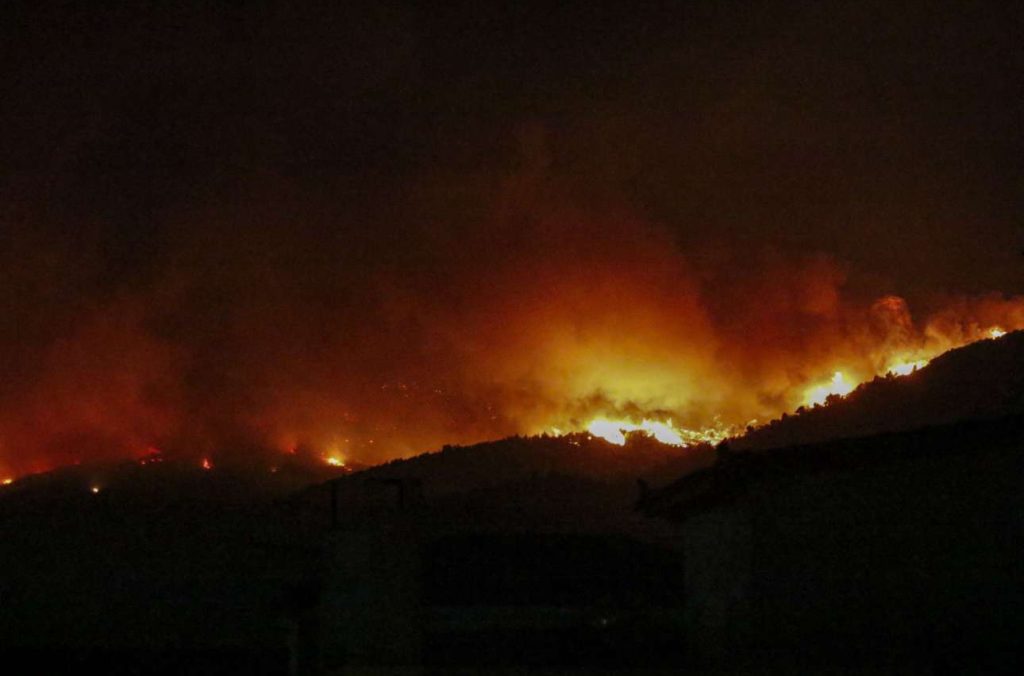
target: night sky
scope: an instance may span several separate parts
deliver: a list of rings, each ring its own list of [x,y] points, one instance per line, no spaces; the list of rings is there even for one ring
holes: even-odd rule
[[[1024,84],[1023,13],[1015,3],[765,2],[627,3],[352,3],[328,9],[301,3],[127,3],[123,9],[99,9],[87,3],[3,3],[0,22],[0,468],[20,473],[86,457],[131,456],[152,445],[196,453],[238,448],[336,444],[374,460],[428,449],[430,445],[526,432],[606,406],[666,411],[699,425],[721,410],[742,417],[784,410],[789,389],[883,344],[918,344],[936,316],[964,324],[1024,319],[1013,296],[1024,292]],[[905,297],[912,315],[868,331],[879,296]]]

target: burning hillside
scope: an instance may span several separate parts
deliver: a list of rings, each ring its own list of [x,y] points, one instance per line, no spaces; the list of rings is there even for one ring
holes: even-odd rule
[[[294,448],[335,463],[377,462],[437,447],[524,434],[589,430],[620,442],[625,431],[641,428],[670,444],[711,441],[845,392],[878,375],[909,372],[949,348],[1024,326],[1024,280],[1019,255],[1020,98],[1008,78],[1019,44],[1015,21],[965,9],[959,24],[928,6],[887,11],[781,2],[781,11],[682,4],[601,10],[470,3],[430,12],[396,3],[357,3],[331,8],[224,8],[206,3],[85,12],[28,3],[5,20],[9,90],[0,117],[0,479],[84,462],[143,458],[151,446],[182,460],[219,467],[230,456],[270,468]]]
[[[145,456],[150,447],[216,465],[220,455],[243,455],[269,467],[297,448],[333,464],[390,459],[449,443],[465,443],[513,435],[585,431],[620,444],[626,432],[642,430],[666,444],[711,443],[804,405],[821,404],[878,375],[908,373],[947,349],[1024,326],[1024,300],[996,295],[954,298],[915,318],[903,298],[860,299],[850,274],[828,257],[783,257],[770,253],[744,261],[739,276],[735,261],[709,266],[681,250],[661,228],[533,209],[497,214],[485,235],[467,229],[458,242],[419,243],[419,258],[364,271],[330,259],[300,272],[275,262],[282,240],[205,242],[188,238],[170,258],[175,264],[143,290],[62,308],[59,320],[40,320],[24,294],[3,291],[25,319],[35,318],[38,341],[8,338],[0,420],[0,476],[11,477],[78,462]],[[233,251],[233,263],[224,269],[212,251]]]
[[[994,340],[982,340],[938,356],[925,369],[903,376],[891,373],[862,384],[844,398],[831,400],[830,405],[799,409],[796,415],[783,416],[730,442],[732,450],[763,450],[801,444],[820,443],[836,439],[855,438],[878,433],[909,430],[970,420],[986,420],[1021,414],[1024,409],[1024,381],[1019,366],[1024,358],[1024,332],[1019,331]]]
[[[723,425],[717,421],[715,425],[694,430],[676,427],[671,420],[662,421],[643,419],[638,423],[628,419],[611,420],[599,416],[586,425],[587,433],[618,445],[625,444],[627,435],[636,434],[647,436],[667,445],[684,447],[699,444],[713,444],[728,438],[742,435],[745,431],[738,425]],[[898,378],[910,375],[927,366],[935,356],[949,350],[981,340],[1002,338],[1007,332],[997,326],[984,331],[977,326],[952,338],[948,335],[940,338],[933,333],[931,341],[918,342],[916,347],[909,343],[891,356],[873,361],[884,366],[875,370],[872,377]],[[828,381],[805,388],[802,402],[798,408],[801,412],[810,407],[815,408],[837,402],[853,392],[862,381],[853,379],[842,370],[837,370]],[[878,307],[898,308],[901,313],[905,312],[905,303],[900,298],[888,297],[877,302]],[[756,426],[757,419],[746,426],[748,430]],[[553,428],[556,434],[562,431],[558,428]]]
[[[503,528],[575,527],[587,513],[595,529],[612,528],[635,497],[637,477],[653,486],[721,458],[729,472],[729,452],[1020,409],[1019,364],[1011,359],[1024,329],[1024,3],[761,2],[531,3],[350,0],[346,2],[0,3],[0,642],[45,654],[61,642],[90,648],[96,659],[36,660],[29,673],[61,672],[121,662],[129,672],[178,658],[186,672],[190,645],[227,646],[244,634],[253,637],[247,661],[278,674],[287,630],[291,669],[300,673],[332,668],[334,656],[306,648],[304,636],[328,636],[308,609],[331,585],[308,584],[335,556],[314,551],[336,511],[334,487],[422,480],[424,491],[437,490],[439,518],[471,529],[493,517]],[[288,629],[280,610],[254,610],[269,564],[280,556]],[[346,587],[385,616],[393,588]],[[290,552],[254,553],[253,535],[280,535]],[[979,371],[977,383],[955,355],[1001,355]],[[337,667],[384,649],[388,642],[338,652]],[[159,657],[140,651],[136,669],[124,650],[161,645]],[[191,599],[187,613],[175,614],[175,599]],[[644,635],[641,625],[621,625],[627,634]],[[561,643],[546,627],[536,639]],[[399,637],[389,619],[379,634]]]
[[[197,212],[151,267],[148,281],[135,291],[83,292],[70,304],[57,302],[78,269],[65,248],[44,249],[54,264],[42,268],[31,258],[32,236],[16,237],[4,253],[7,272],[24,278],[0,291],[25,330],[0,337],[4,346],[0,417],[0,476],[11,477],[81,462],[144,457],[150,449],[215,465],[228,455],[270,468],[296,449],[330,463],[377,462],[440,446],[516,435],[586,431],[619,444],[627,431],[643,430],[667,444],[712,443],[804,405],[821,404],[880,374],[910,372],[945,350],[1024,326],[1024,298],[995,295],[925,298],[916,317],[905,300],[892,294],[873,300],[856,272],[825,255],[718,254],[684,250],[665,228],[629,216],[572,209],[539,178],[515,174],[500,181],[483,214],[443,231],[423,231],[401,250],[387,251],[372,232],[354,240],[337,237],[333,221],[298,224],[299,203],[274,216],[274,225],[256,232],[209,226],[238,216]],[[375,260],[361,257],[367,247],[377,252]]]

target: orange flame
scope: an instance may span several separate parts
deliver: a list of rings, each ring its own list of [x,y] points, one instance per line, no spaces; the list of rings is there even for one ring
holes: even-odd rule
[[[651,418],[642,418],[638,423],[634,419],[599,416],[592,419],[585,428],[589,434],[617,445],[625,445],[628,435],[635,433],[643,434],[671,446],[684,447],[697,443],[715,443],[741,432],[739,425],[728,426],[720,424],[700,430],[695,430],[674,425],[671,419],[663,421]],[[944,351],[987,337],[997,339],[1007,333],[997,326],[984,330],[976,328],[961,337],[938,340],[933,336],[932,345],[904,352],[881,357],[880,361],[884,366],[874,371],[867,372],[867,376],[886,375],[892,377],[908,376],[928,365],[933,357]],[[829,380],[805,387],[803,397],[803,404],[809,406],[827,405],[836,398],[844,398],[854,390],[863,379],[852,376],[849,371],[835,370]],[[888,308],[899,307],[903,302],[898,299],[886,299]],[[550,432],[557,435],[563,434],[563,426],[549,428]]]
[[[693,430],[675,426],[671,420],[661,421],[644,418],[639,424],[626,419],[611,420],[602,416],[592,420],[586,427],[587,433],[616,445],[625,445],[628,435],[633,433],[642,434],[670,446],[685,447],[701,443],[716,443],[729,436],[734,430],[717,427],[708,428],[703,430]],[[561,434],[561,428],[552,428],[551,432],[557,435]]]
[[[586,427],[589,433],[617,445],[624,445],[626,441],[625,433],[636,432],[641,432],[656,439],[662,443],[674,446],[685,446],[681,435],[672,425],[672,421],[660,422],[646,419],[637,424],[624,420],[611,421],[606,419],[595,419]]]
[[[827,402],[829,397],[834,395],[842,397],[853,391],[855,385],[849,382],[844,374],[840,371],[836,371],[828,383],[813,386],[806,391],[805,396],[805,403],[808,405],[823,405]]]
[[[899,376],[906,376],[926,366],[931,361],[928,359],[919,359],[914,361],[907,361],[897,360],[891,363],[887,368],[885,373]]]

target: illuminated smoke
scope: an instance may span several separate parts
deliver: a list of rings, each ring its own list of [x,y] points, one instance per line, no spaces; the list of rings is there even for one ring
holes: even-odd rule
[[[528,170],[489,185],[471,208],[452,208],[431,190],[357,228],[352,214],[321,209],[305,195],[267,194],[244,206],[217,206],[182,215],[138,285],[110,290],[84,284],[74,251],[52,249],[48,266],[20,264],[15,253],[5,262],[26,275],[17,288],[2,291],[22,330],[4,334],[5,357],[0,395],[0,475],[12,477],[80,461],[148,457],[154,448],[212,466],[247,461],[277,466],[283,452],[332,464],[378,461],[438,447],[518,434],[587,430],[621,444],[624,433],[639,430],[672,445],[713,441],[803,405],[820,404],[877,375],[910,373],[946,349],[1024,327],[1024,300],[997,295],[947,298],[918,318],[900,296],[868,296],[849,281],[857,273],[825,254],[783,253],[771,247],[685,251],[668,229],[618,208],[581,208]],[[38,258],[47,249],[30,240],[12,250]]]

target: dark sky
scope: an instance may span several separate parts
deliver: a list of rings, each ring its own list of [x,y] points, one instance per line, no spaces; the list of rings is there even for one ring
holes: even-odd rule
[[[577,3],[349,3],[331,9],[297,8],[291,3],[130,3],[131,9],[97,10],[88,4],[6,3],[3,19],[2,174],[7,209],[40,209],[67,229],[91,220],[104,230],[113,267],[133,268],[158,242],[168,214],[228,194],[237,179],[278,176],[305,190],[328,190],[371,211],[431,176],[450,181],[507,167],[523,129],[543,130],[551,168],[576,199],[620,202],[672,228],[686,247],[710,239],[745,245],[769,242],[785,249],[822,250],[904,285],[971,290],[1020,289],[1022,178],[1022,15],[1013,3],[644,3],[644,8]]]
[[[567,267],[613,269],[617,250],[649,262],[654,244],[676,251],[712,322],[745,329],[720,299],[757,289],[800,286],[779,269],[817,270],[853,297],[896,293],[932,310],[951,295],[1024,292],[1024,64],[1018,3],[869,2],[507,3],[476,1],[439,3],[126,3],[121,9],[98,9],[89,3],[9,2],[0,9],[0,375],[0,397],[24,405],[24,391],[68,390],[53,373],[70,343],[95,356],[109,332],[142,336],[123,349],[160,373],[174,372],[170,409],[209,412],[215,400],[227,419],[266,408],[258,392],[281,384],[249,366],[280,361],[298,380],[320,352],[356,354],[361,367],[323,368],[304,391],[323,392],[322,378],[344,380],[359,392],[439,357],[455,339],[430,324],[425,311],[476,328],[497,321],[487,303],[524,279],[545,279],[551,249]],[[444,414],[453,420],[479,419],[480,395]],[[626,263],[608,278],[630,277]],[[422,378],[447,380],[428,368]]]

